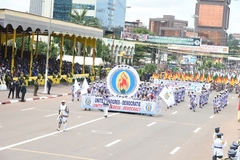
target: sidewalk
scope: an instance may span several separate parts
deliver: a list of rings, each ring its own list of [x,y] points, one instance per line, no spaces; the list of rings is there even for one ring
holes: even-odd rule
[[[71,91],[70,90],[72,86],[73,85],[66,85],[58,84],[56,85],[52,85],[52,87],[50,91],[51,94],[43,93],[44,91],[44,86],[39,86],[39,88],[38,93],[37,91],[38,96],[33,96],[34,87],[32,86],[27,86],[27,92],[25,96],[25,98],[26,102],[34,100],[46,99],[59,97],[64,96],[71,95]],[[14,93],[14,98],[13,100],[11,95],[10,98],[8,98],[9,90],[3,90],[5,91],[0,91],[0,105],[15,103],[21,102],[20,101],[20,99],[16,98],[15,99],[16,94],[16,90]],[[21,98],[21,93],[19,95]]]

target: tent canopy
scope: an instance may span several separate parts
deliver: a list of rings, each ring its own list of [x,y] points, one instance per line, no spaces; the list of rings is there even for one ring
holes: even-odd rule
[[[83,65],[83,61],[84,57],[82,56],[75,56],[74,64],[75,63],[80,63],[78,64]],[[91,65],[89,66],[93,65],[93,58],[91,57],[85,57],[85,65]],[[65,61],[72,62],[73,56],[69,55],[64,55],[62,59],[62,61]],[[103,65],[103,63],[102,58],[95,58],[95,66],[99,66]],[[60,59],[60,57],[59,55],[57,59]]]

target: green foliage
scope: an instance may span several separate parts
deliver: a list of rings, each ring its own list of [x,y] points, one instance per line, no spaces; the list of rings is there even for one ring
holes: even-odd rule
[[[134,28],[133,31],[133,33],[146,34],[153,35],[155,34],[146,28]]]
[[[86,15],[88,11],[87,7],[86,9],[85,7],[80,14],[77,10],[73,10],[73,12],[69,14],[70,18],[71,18],[71,22],[74,22],[72,23],[88,26],[97,28],[101,28],[100,27],[99,19],[97,18],[89,18],[87,19]]]
[[[110,62],[110,55],[111,51],[109,50],[108,46],[107,46],[102,42],[103,41],[99,39],[97,40],[96,49],[96,57],[100,57],[104,60],[102,61],[109,62]]]
[[[151,73],[151,74],[155,72],[157,68],[157,66],[153,64],[146,64],[144,69],[145,69],[146,74],[147,73]]]
[[[216,63],[215,65],[214,63],[214,68],[219,69],[221,69],[226,68],[221,64],[223,63]]]
[[[139,61],[140,59],[144,59],[145,58],[145,54],[148,47],[143,45],[136,44],[135,47],[135,53],[133,57],[133,65],[138,66],[139,65]]]

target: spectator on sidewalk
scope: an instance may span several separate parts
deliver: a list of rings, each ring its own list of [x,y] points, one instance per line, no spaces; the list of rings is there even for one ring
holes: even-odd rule
[[[21,86],[21,82],[20,84],[19,78],[15,83],[16,88],[15,86],[16,89],[16,98],[20,98],[19,94],[20,92]]]
[[[38,78],[37,78],[34,83],[34,96],[37,96],[38,86]]]
[[[15,87],[15,83],[12,79],[9,84],[9,91],[8,98],[10,98],[11,93],[12,95],[12,99],[14,99],[14,93]]]
[[[50,94],[50,90],[51,90],[52,83],[51,79],[48,78],[47,82],[48,94]]]
[[[22,92],[21,97],[21,102],[25,102],[24,98],[27,90],[26,87],[25,82],[23,82],[21,88],[21,94]]]

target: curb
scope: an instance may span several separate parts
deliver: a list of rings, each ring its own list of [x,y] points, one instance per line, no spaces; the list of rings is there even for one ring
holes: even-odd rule
[[[27,98],[26,97],[25,102],[36,100],[49,99],[65,96],[70,95],[71,95],[71,93],[67,93],[65,94],[60,94],[56,95],[44,96],[31,98]],[[8,100],[10,101],[6,101],[0,102],[0,105],[10,104],[15,103],[21,102],[21,100]]]

